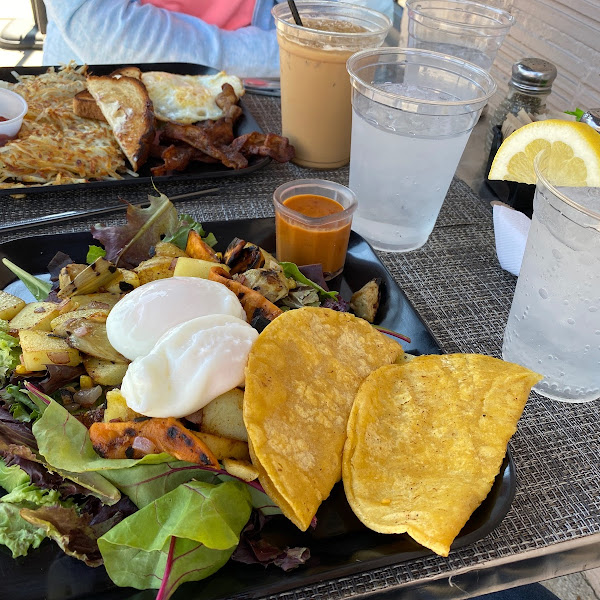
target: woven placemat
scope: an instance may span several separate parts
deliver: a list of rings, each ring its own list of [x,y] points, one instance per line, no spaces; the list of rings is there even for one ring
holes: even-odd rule
[[[600,533],[600,436],[598,432],[598,403],[566,404],[547,400],[533,393],[511,444],[518,477],[516,497],[508,514],[499,526],[488,536],[444,558],[430,556],[268,597],[301,600],[312,598],[344,598],[385,589],[436,576],[449,576],[461,569],[475,568],[491,560],[503,558],[518,560],[523,553]],[[503,332],[517,279],[499,267],[495,252],[491,209],[462,182],[454,179],[435,228],[427,244],[421,249],[405,254],[377,253],[446,352],[477,352],[499,357]],[[272,192],[282,182],[305,177],[317,177],[347,183],[348,168],[320,172],[303,169],[294,165],[271,162],[263,169],[243,177],[197,181],[180,180],[161,185],[160,191],[170,196],[215,186],[221,187],[218,193],[196,200],[181,201],[177,208],[203,221],[273,216]],[[141,202],[153,189],[145,184],[125,187],[117,191],[84,186],[79,191],[67,192],[57,189],[19,199],[0,197],[1,222],[13,222],[59,211],[112,204],[119,196],[131,202]],[[265,132],[280,130],[278,99],[247,95],[246,103]],[[122,214],[102,219],[89,219],[0,236],[0,242],[31,235],[84,230],[98,220],[109,224],[123,221]]]

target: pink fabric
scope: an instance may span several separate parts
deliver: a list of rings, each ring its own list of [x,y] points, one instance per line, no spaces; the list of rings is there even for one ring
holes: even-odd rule
[[[215,25],[222,29],[229,30],[235,30],[250,25],[256,0],[141,0],[141,4],[151,4],[157,7],[197,17],[207,23]]]

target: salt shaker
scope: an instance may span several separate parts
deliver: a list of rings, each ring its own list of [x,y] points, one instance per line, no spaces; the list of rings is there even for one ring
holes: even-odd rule
[[[501,127],[508,118],[509,133],[520,125],[527,123],[527,117],[521,113],[521,117],[526,120],[520,122],[510,117],[510,115],[517,116],[522,109],[529,117],[529,121],[533,121],[535,116],[543,114],[546,110],[546,100],[551,91],[553,82],[557,74],[556,67],[549,61],[538,58],[524,58],[514,64],[512,68],[512,74],[508,89],[508,94],[500,104],[491,118],[487,141],[488,145],[488,152],[494,136],[494,127]]]

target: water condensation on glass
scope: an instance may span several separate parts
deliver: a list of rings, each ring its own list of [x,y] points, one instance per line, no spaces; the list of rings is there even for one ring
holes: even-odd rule
[[[592,400],[600,396],[600,343],[594,341],[600,330],[600,220],[577,209],[564,202],[539,180],[536,192],[533,217],[526,250],[505,333],[502,356],[507,360],[521,364],[542,373],[546,378],[534,388],[548,397],[569,402],[579,402]],[[589,210],[600,215],[600,188],[557,188],[558,192]]]

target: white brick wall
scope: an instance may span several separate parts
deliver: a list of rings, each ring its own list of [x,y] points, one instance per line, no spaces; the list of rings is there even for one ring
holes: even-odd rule
[[[531,56],[548,59],[557,66],[558,75],[547,103],[551,110],[562,111],[577,107],[584,108],[600,107],[600,0],[513,0],[508,8],[517,21],[499,51],[491,72],[498,84],[499,91],[489,105],[495,106],[506,92],[512,64],[521,58]]]

